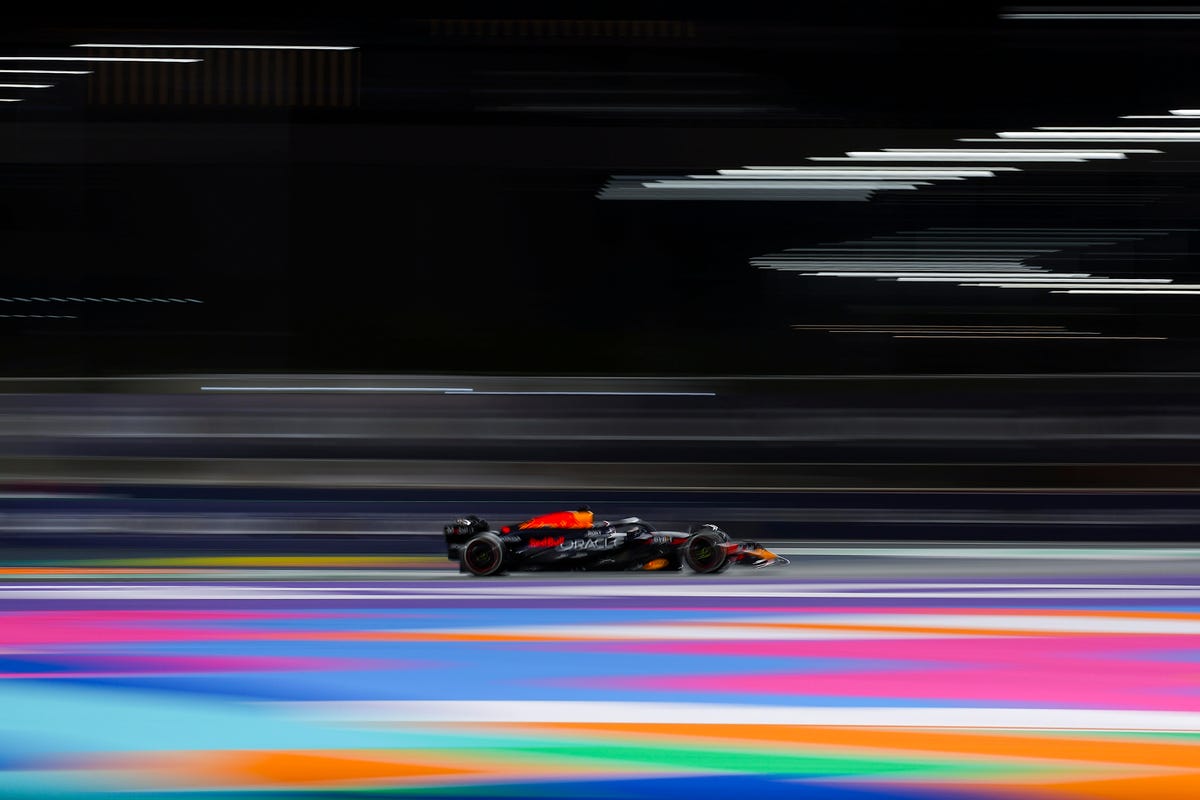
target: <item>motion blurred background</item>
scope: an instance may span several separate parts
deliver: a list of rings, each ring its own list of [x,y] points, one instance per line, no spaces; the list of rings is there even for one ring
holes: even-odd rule
[[[479,702],[468,714],[375,708],[354,724],[409,728],[513,721],[489,702],[526,701],[536,694],[504,682],[541,658],[582,679],[595,672],[594,695],[565,684],[538,699],[616,703],[739,701],[701,678],[753,681],[795,704],[1194,713],[1195,689],[1170,664],[1192,661],[1200,435],[1196,268],[1200,210],[1199,6],[857,3],[703,9],[690,3],[15,9],[0,34],[0,554],[13,716],[0,737],[0,795],[441,792],[441,795],[658,796],[730,791],[794,797],[1185,797],[1197,795],[1192,717],[1062,723],[1089,736],[1102,727],[1155,741],[1136,771],[1100,752],[1088,765],[1011,764],[1000,770],[819,760],[880,745],[852,724],[891,717],[817,716],[848,739],[805,740],[807,759],[772,770],[725,770],[739,784],[692,782],[709,760],[796,756],[796,742],[718,750],[689,741],[686,758],[621,755],[601,777],[506,730],[487,741],[451,736],[450,757],[411,763],[416,740],[299,734],[287,719],[233,744],[197,739],[162,745],[175,756],[147,756],[158,727],[182,720],[218,730],[258,703]],[[956,618],[930,622],[980,598],[860,609],[864,581],[1033,581],[1016,614],[1159,615],[1156,632],[1173,638],[1167,652],[1124,652],[1167,699],[1149,703],[1120,681],[1095,694],[938,696],[960,676],[806,689],[789,681],[814,666],[793,652],[758,651],[762,662],[725,664],[728,646],[707,627],[687,667],[612,633],[642,673],[696,671],[688,688],[626,684],[613,661],[590,663],[570,636],[539,657],[538,643],[560,634],[484,630],[505,622],[486,610],[551,608],[598,625],[663,623],[693,612],[725,626],[716,600],[684,600],[692,590],[628,608],[617,598],[652,585],[579,581],[577,590],[508,583],[478,597],[456,584],[431,601],[421,581],[459,578],[444,557],[440,526],[467,512],[505,523],[588,502],[602,519],[638,515],[666,527],[712,522],[790,553],[794,567],[778,584],[737,583],[721,596],[732,607],[830,625],[804,615],[921,613],[943,636],[980,636],[980,685],[1020,687],[1061,671],[1128,672],[1068,646],[1009,664],[1006,646]],[[225,612],[258,620],[255,637],[295,627],[310,648],[210,651],[230,630],[189,640],[188,625],[229,625]],[[60,738],[125,704],[145,712],[121,744]],[[888,642],[916,624],[857,617],[847,627],[884,624],[879,649],[825,654],[889,673]],[[506,677],[475,691],[430,666],[496,658]],[[1020,742],[905,741],[902,749],[983,753],[995,765]],[[814,608],[803,580],[822,576],[859,595]],[[520,751],[522,768],[463,777],[469,764]],[[1050,730],[1044,718],[963,717],[994,728]],[[600,711],[581,722],[645,724],[659,711]],[[129,620],[162,623],[135,659]],[[310,642],[339,639],[376,643],[343,653],[354,665]],[[1141,629],[1097,622],[1096,632],[1133,638]],[[569,760],[615,746],[575,741]],[[938,728],[950,717],[913,717],[895,724]],[[683,711],[661,713],[681,725],[701,724]]]
[[[22,10],[3,42],[0,152],[7,283],[0,295],[0,365],[6,380],[0,474],[14,492],[115,485],[172,520],[168,486],[201,503],[245,489],[256,499],[284,498],[283,490],[372,490],[381,504],[410,489],[464,508],[514,490],[566,492],[572,503],[601,490],[688,491],[687,499],[621,495],[618,510],[688,521],[693,501],[733,507],[756,535],[1033,537],[1190,539],[1193,521],[1196,353],[1192,242],[1196,234],[1197,130],[1188,123],[1195,24],[1188,9],[867,3],[769,13],[746,6],[702,14],[672,3],[558,11],[534,3],[498,10],[441,2],[395,9],[299,8],[278,16],[239,8],[98,10],[67,18]],[[4,523],[16,534],[53,510],[90,530],[97,508],[13,506]],[[144,513],[111,505],[106,524],[157,535]],[[825,490],[875,492],[867,507],[828,495]],[[1104,491],[1082,502],[1044,493]],[[928,512],[949,502],[968,517]],[[1039,492],[1015,500],[985,490]],[[977,493],[952,502],[936,490]],[[734,492],[772,491],[772,502]]]

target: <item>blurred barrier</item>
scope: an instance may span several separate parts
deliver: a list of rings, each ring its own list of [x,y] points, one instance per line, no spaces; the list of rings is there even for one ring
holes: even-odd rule
[[[524,376],[215,376],[109,379],[8,379],[0,396],[0,527],[10,546],[95,540],[129,545],[228,549],[239,537],[304,542],[303,547],[329,548],[333,540],[372,536],[390,550],[424,552],[434,546],[443,522],[468,512],[508,521],[586,501],[611,518],[636,514],[663,526],[709,521],[735,526],[739,535],[761,538],[1076,540],[1122,538],[1188,540],[1200,518],[1200,467],[1191,444],[1200,436],[1200,412],[1190,400],[1197,375],[1053,376],[823,376],[760,378],[543,378]]]

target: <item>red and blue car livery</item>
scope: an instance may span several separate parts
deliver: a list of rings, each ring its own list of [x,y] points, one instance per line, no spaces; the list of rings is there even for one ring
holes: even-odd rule
[[[714,524],[695,525],[686,532],[660,530],[636,517],[594,523],[589,509],[551,513],[495,529],[485,520],[473,515],[461,518],[444,528],[448,559],[459,562],[461,572],[485,577],[516,571],[573,570],[680,570],[685,565],[694,572],[705,574],[721,573],[733,564],[760,567],[788,562],[755,542],[736,541]]]

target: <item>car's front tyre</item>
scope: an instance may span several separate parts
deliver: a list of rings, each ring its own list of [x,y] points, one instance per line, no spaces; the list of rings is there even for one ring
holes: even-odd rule
[[[465,543],[461,549],[461,563],[464,570],[474,575],[483,577],[496,575],[502,572],[505,560],[504,546],[499,537],[492,533],[485,532],[474,537]]]
[[[730,566],[730,562],[724,539],[715,532],[701,531],[692,535],[683,545],[683,560],[690,569],[697,573],[704,574],[714,574],[722,572]]]

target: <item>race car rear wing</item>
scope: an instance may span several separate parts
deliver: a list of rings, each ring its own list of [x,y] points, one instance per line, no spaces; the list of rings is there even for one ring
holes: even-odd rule
[[[491,530],[488,522],[472,514],[466,517],[458,519],[451,524],[444,527],[444,536],[447,547],[447,559],[457,562],[460,558],[459,551],[462,545],[478,534]]]

